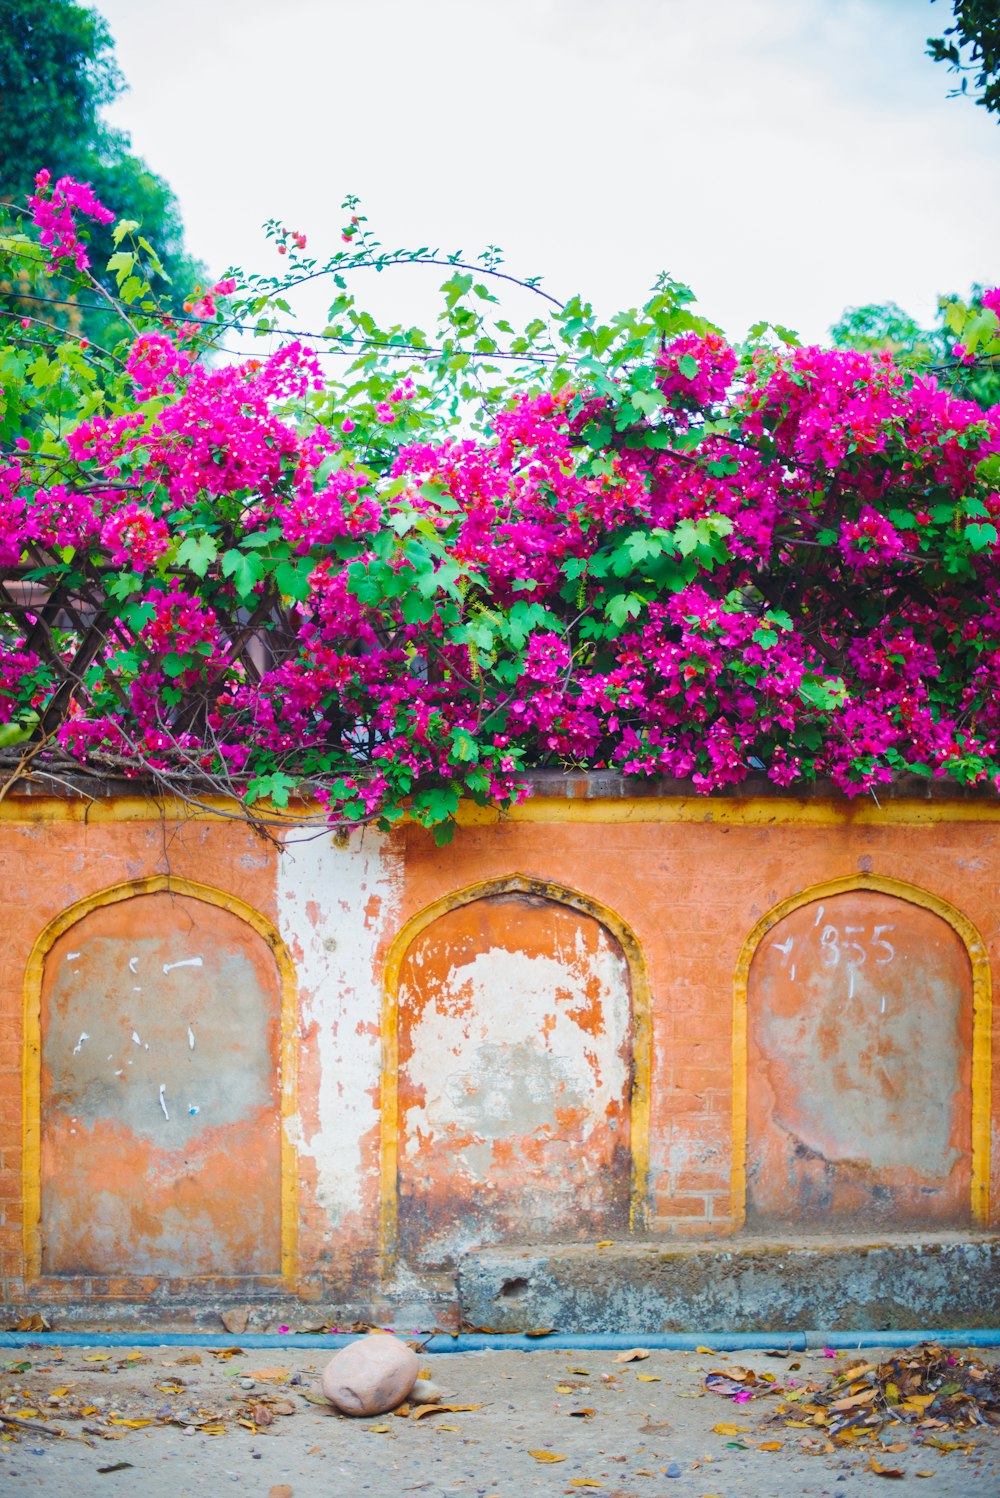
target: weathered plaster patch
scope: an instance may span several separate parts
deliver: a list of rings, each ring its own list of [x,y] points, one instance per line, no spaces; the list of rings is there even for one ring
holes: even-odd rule
[[[382,996],[376,957],[386,929],[395,918],[401,892],[401,869],[387,837],[371,829],[353,833],[346,845],[337,846],[332,835],[289,847],[278,863],[278,925],[296,964],[300,996],[300,1033],[313,1039],[319,1072],[314,1100],[317,1129],[308,1135],[300,1119],[292,1122],[299,1154],[315,1164],[317,1198],[334,1228],[345,1214],[361,1210],[363,1202],[363,1142],[377,1120],[380,1077],[380,1019]]]
[[[407,1068],[410,1084],[423,1095],[423,1105],[411,1108],[407,1122],[407,1150],[419,1149],[419,1135],[437,1137],[454,1127],[482,1139],[500,1139],[550,1129],[558,1133],[558,1112],[568,1107],[579,1111],[581,1137],[606,1124],[607,1111],[622,1098],[626,1087],[629,996],[622,976],[620,955],[603,941],[599,954],[576,967],[546,955],[497,948],[478,953],[470,963],[453,968],[412,1029],[412,1054]],[[590,1007],[596,977],[603,1025],[597,1036],[582,1029],[572,1011]],[[466,1002],[454,1003],[460,993]]]

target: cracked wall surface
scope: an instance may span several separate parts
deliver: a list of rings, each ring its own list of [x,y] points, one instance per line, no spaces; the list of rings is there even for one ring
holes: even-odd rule
[[[972,1116],[973,1069],[980,1100],[993,1098],[992,1131],[998,1139],[1000,1038],[981,981],[974,1042],[967,943],[935,911],[871,888],[812,899],[807,892],[834,881],[893,880],[946,904],[981,936],[980,976],[1000,973],[1000,808],[914,802],[862,811],[841,803],[770,801],[536,801],[502,821],[466,819],[448,848],[413,825],[321,837],[281,852],[238,823],[205,816],[163,821],[143,803],[122,798],[88,806],[17,796],[0,803],[0,1276],[10,1303],[71,1303],[82,1295],[135,1302],[167,1287],[190,1286],[191,1295],[245,1295],[248,1283],[328,1304],[373,1307],[383,1286],[386,1223],[397,1213],[400,1274],[415,1296],[476,1247],[554,1238],[589,1242],[628,1237],[630,1171],[641,1134],[649,1151],[638,1187],[651,1236],[665,1240],[724,1236],[739,1230],[741,1121],[745,1126],[749,1221],[794,1226],[930,1228],[984,1223],[970,1174],[976,1150],[984,1173],[979,1203],[1000,1204],[999,1146],[989,1154],[990,1113]],[[734,985],[749,934],[788,900],[805,901],[762,937],[747,978],[744,1114]],[[134,880],[187,880],[215,891],[218,904],[197,909],[197,944],[187,896],[140,893],[100,907],[101,892]],[[636,952],[641,956],[649,1039],[641,1126],[636,1125]],[[33,990],[29,975],[36,944],[76,901],[99,907],[53,941]],[[275,976],[280,946],[291,974],[290,998]],[[386,1066],[399,1064],[389,1122]],[[388,996],[387,963],[398,960],[398,992]],[[489,899],[471,901],[460,894],[490,884]],[[259,913],[254,930],[236,907]]]

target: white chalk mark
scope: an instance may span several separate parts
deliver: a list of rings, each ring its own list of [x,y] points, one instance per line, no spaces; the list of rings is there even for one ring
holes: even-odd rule
[[[73,1053],[75,1055],[80,1053],[85,1042],[91,1038],[87,1032],[81,1032],[80,1036],[74,1048]]]
[[[134,1029],[131,1035],[132,1041],[137,1045],[141,1046],[142,1042],[137,1032]]]
[[[814,923],[814,927],[819,925],[822,919],[824,910],[823,904],[819,905],[817,914]]]
[[[849,992],[848,996],[850,1000],[854,997],[855,987],[855,970],[853,966],[849,966]]]
[[[76,952],[68,953],[66,960],[69,962],[76,960],[83,954],[77,950]]]
[[[140,993],[143,991],[141,986],[133,986],[133,992]]]
[[[878,963],[878,965],[888,965],[893,959],[895,955],[895,949],[893,944],[884,939],[880,933],[893,930],[894,926],[882,924],[874,927],[872,945],[884,947],[889,955]]]
[[[165,1084],[160,1084],[159,1091],[159,1101],[165,1118],[168,1122],[170,1117],[165,1099]]]
[[[109,1060],[113,1059],[113,1053],[109,1053],[109,1054],[106,1059]]]
[[[181,960],[176,962],[163,964],[163,973],[166,974],[175,969],[189,967],[203,967],[203,958],[199,956],[197,957]]]
[[[145,1043],[144,1048],[147,1052],[150,1048],[150,1047],[149,1043]]]
[[[191,1027],[189,1026],[187,1031],[189,1047],[193,1051],[196,1043],[194,1033]]]
[[[886,1009],[886,998],[884,994],[881,999],[880,1013],[884,1014]]]
[[[114,1072],[115,1077],[120,1077],[124,1075],[124,1069],[119,1069]]]
[[[794,945],[794,937],[790,937],[781,943],[775,943],[775,949],[782,953],[786,963],[790,953]]]
[[[132,956],[129,960],[129,968],[130,972],[136,975],[138,971],[138,956]]]
[[[796,965],[794,962],[791,966],[790,975],[791,981],[795,982],[796,969]]]

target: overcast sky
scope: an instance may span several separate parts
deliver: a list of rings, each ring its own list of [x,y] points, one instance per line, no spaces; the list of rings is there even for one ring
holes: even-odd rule
[[[269,271],[279,263],[259,229],[271,214],[309,235],[310,252],[339,248],[340,202],[348,191],[361,195],[372,225],[389,246],[431,244],[475,252],[491,241],[503,246],[511,270],[538,274],[561,297],[579,289],[606,311],[641,300],[661,268],[694,286],[702,310],[737,337],[760,316],[785,323],[818,341],[846,305],[893,299],[921,318],[931,318],[937,293],[1000,281],[1000,122],[967,100],[948,99],[951,75],[924,55],[925,38],[949,23],[947,0],[604,0],[96,0],[110,25],[130,91],[110,114],[180,198],[191,249],[219,273],[231,262]],[[423,311],[410,271],[381,291],[401,321]]]

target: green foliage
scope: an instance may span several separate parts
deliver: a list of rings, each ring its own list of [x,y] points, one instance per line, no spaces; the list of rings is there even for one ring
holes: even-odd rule
[[[90,183],[100,201],[112,203],[121,217],[137,221],[144,238],[157,245],[163,273],[156,283],[160,299],[176,313],[195,284],[206,284],[207,270],[186,251],[178,203],[165,181],[131,152],[129,136],[104,124],[99,111],[125,91],[125,83],[114,57],[113,43],[107,24],[96,11],[69,0],[0,0],[0,197],[22,204],[32,191],[36,170],[47,166],[55,179],[67,175]],[[31,297],[49,297],[60,290],[30,261],[24,259],[0,290],[21,294],[18,312],[81,329],[96,342],[110,342],[123,327],[109,328],[112,310],[86,311],[70,319]],[[91,231],[91,259],[103,286],[115,291],[115,279],[103,270],[114,248],[111,229],[96,224]]]
[[[938,316],[933,327],[923,327],[894,302],[847,308],[830,330],[835,347],[868,352],[888,350],[902,366],[933,373],[953,391],[987,409],[1000,402],[1000,350],[994,316],[982,306],[983,287],[973,286],[965,299],[954,294],[938,297]],[[966,351],[956,358],[956,347]]]
[[[981,95],[974,101],[991,112],[1000,114],[1000,8],[995,0],[953,0],[953,24],[945,29],[942,37],[927,39],[928,54],[936,61],[947,62],[950,71],[960,74],[960,83],[952,92],[952,96],[969,94],[971,78],[972,92]]]

